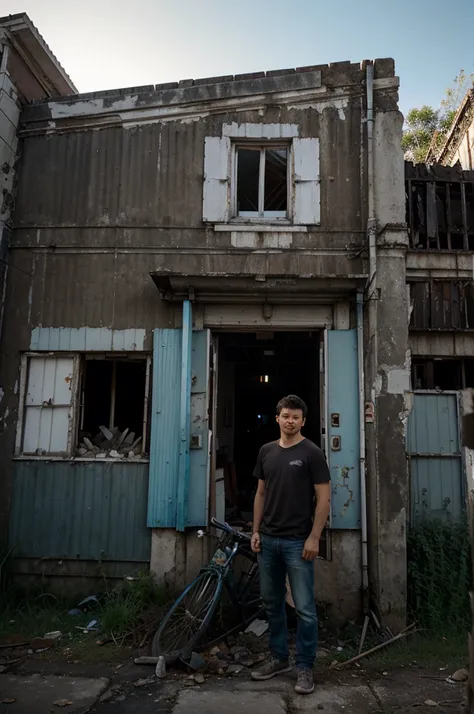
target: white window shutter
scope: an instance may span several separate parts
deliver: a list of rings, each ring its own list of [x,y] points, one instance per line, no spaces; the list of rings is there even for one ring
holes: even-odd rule
[[[206,137],[204,149],[204,175],[203,198],[203,222],[227,222],[229,211],[230,160],[231,143],[229,137]]]
[[[293,222],[298,225],[305,224],[320,224],[320,172],[319,149],[319,138],[294,138],[293,143],[293,182],[294,186],[293,205]]]

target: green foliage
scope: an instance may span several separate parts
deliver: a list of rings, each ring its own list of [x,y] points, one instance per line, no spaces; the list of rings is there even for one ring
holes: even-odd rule
[[[142,574],[137,579],[130,582],[126,581],[125,587],[114,590],[105,597],[99,615],[102,632],[115,638],[122,638],[136,627],[144,611],[150,608],[164,605],[167,601],[167,596],[164,590],[157,587],[150,575]]]
[[[431,143],[434,132],[438,130],[440,126],[440,121],[439,112],[424,104],[420,109],[414,108],[409,111],[406,118],[406,129],[404,132],[402,140],[402,147],[409,158],[411,158],[415,163],[419,163],[423,162]]]
[[[423,163],[433,140],[439,149],[445,140],[461,102],[468,89],[474,83],[474,74],[467,75],[462,69],[459,73],[455,78],[452,87],[448,88],[438,110],[426,105],[419,108],[414,108],[409,111],[406,117],[402,145],[406,158],[416,163]]]
[[[414,619],[418,625],[440,635],[453,632],[467,632],[470,626],[469,590],[471,586],[471,557],[468,527],[465,518],[458,522],[447,519],[447,521],[423,519],[408,533],[408,572],[409,604]]]
[[[77,603],[59,599],[49,593],[42,593],[32,590],[25,596],[12,588],[1,600],[0,609],[0,635],[17,634],[24,636],[26,640],[36,636],[43,636],[45,632],[59,630],[64,633],[76,633],[76,626],[84,627],[93,619],[98,619],[101,637],[122,638],[148,618],[146,612],[165,605],[168,597],[164,589],[158,587],[148,573],[140,573],[132,580],[126,580],[117,587],[105,593],[95,608],[89,612],[73,616],[68,615],[68,610]]]

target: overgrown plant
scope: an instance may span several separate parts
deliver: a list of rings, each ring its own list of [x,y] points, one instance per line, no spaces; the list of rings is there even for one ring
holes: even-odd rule
[[[122,638],[132,631],[137,625],[147,609],[164,605],[167,601],[167,593],[163,588],[159,588],[148,573],[140,573],[135,580],[125,581],[124,587],[112,591],[106,594],[102,602],[102,606],[99,616],[102,631],[115,639]]]
[[[444,521],[425,518],[410,530],[408,537],[408,598],[412,614],[419,626],[440,634],[452,632],[465,631],[470,628],[469,592],[471,585],[471,553],[468,527],[466,518],[456,521],[449,518]]]

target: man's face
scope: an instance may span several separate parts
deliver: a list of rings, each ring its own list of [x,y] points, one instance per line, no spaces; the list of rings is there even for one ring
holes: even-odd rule
[[[289,436],[296,434],[300,432],[305,423],[302,410],[300,409],[290,409],[284,408],[276,418],[282,432]]]

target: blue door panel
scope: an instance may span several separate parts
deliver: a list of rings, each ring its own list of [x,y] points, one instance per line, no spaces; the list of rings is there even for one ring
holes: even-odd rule
[[[147,526],[153,528],[176,528],[181,530],[185,527],[207,525],[209,440],[208,431],[208,368],[209,334],[207,330],[192,331],[191,350],[184,355],[186,364],[183,363],[183,331],[179,329],[156,329],[154,335],[152,404]],[[190,356],[189,380],[185,382],[186,399],[182,398],[182,383]],[[193,437],[197,437],[199,448],[189,448],[193,443]]]
[[[360,505],[359,392],[357,338],[357,330],[327,330],[327,375],[328,423],[327,427],[328,439],[327,448],[328,460],[331,476],[331,527],[335,529],[360,529]]]
[[[148,503],[147,526],[154,528],[175,528],[178,479],[180,418],[181,354],[182,332],[178,329],[156,329],[154,333],[152,399],[149,488]]]

